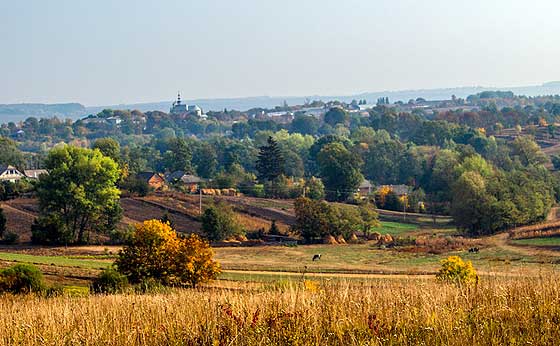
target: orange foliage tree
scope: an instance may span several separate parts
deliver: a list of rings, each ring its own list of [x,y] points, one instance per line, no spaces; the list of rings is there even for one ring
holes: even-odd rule
[[[119,271],[127,276],[130,282],[137,283],[149,278],[155,279],[165,285],[174,286],[186,286],[195,287],[199,284],[216,278],[220,271],[220,264],[213,260],[213,251],[208,243],[194,233],[184,238],[179,237],[167,222],[163,222],[159,220],[148,220],[136,226],[130,242],[120,253],[115,263]]]

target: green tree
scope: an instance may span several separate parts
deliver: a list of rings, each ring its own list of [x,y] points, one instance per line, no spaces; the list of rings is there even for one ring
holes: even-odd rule
[[[378,218],[378,214],[376,210],[375,211],[375,206],[370,203],[366,203],[359,206],[359,210],[361,221],[361,228],[363,233],[367,236],[371,232],[373,228],[381,226]]]
[[[101,138],[96,140],[92,148],[97,149],[105,156],[112,158],[116,163],[120,163],[121,161],[120,151],[120,147],[119,143],[115,140],[111,138]]]
[[[478,172],[468,171],[461,175],[453,187],[453,198],[451,212],[454,219],[458,227],[472,234],[477,234],[492,233],[488,228],[488,212],[492,202],[492,198],[487,191],[487,182]]]
[[[324,201],[315,201],[308,198],[301,197],[294,201],[296,220],[294,228],[308,242],[318,238],[322,238],[330,234],[330,229],[332,214],[332,212],[328,203]]]
[[[195,165],[197,174],[201,177],[209,179],[213,177],[216,173],[218,164],[216,151],[213,146],[206,142],[201,142],[195,149],[193,155],[192,163]]]
[[[13,165],[17,167],[22,167],[24,163],[24,157],[21,151],[17,148],[17,144],[12,140],[4,137],[0,137],[0,165]]]
[[[40,217],[39,224],[48,220],[54,222],[61,227],[60,233],[66,239],[51,239],[56,242],[68,240],[70,243],[87,242],[90,232],[108,232],[112,230],[120,218],[119,190],[115,186],[120,174],[117,165],[111,158],[103,156],[99,151],[74,147],[65,145],[51,150],[45,162],[45,167],[50,174],[40,176],[37,186],[37,195],[39,199]]]
[[[555,170],[560,170],[560,155],[552,155],[551,158],[552,163]]]
[[[311,178],[307,180],[305,186],[306,192],[306,196],[314,200],[319,200],[324,198],[325,196],[325,188],[320,178],[312,177]]]
[[[321,178],[327,190],[327,198],[330,200],[344,200],[357,190],[357,188],[364,178],[360,172],[361,160],[358,156],[352,153],[340,143],[335,142],[325,146],[318,154],[318,162]]]
[[[525,166],[530,165],[537,165],[544,164],[548,162],[548,158],[546,156],[541,150],[537,143],[529,137],[525,136],[520,136],[515,139],[511,144],[512,148],[512,155],[519,159],[520,163]]]
[[[202,229],[205,233],[208,239],[214,241],[221,241],[241,233],[241,228],[236,219],[236,217],[230,205],[222,201],[218,201],[206,208],[202,216]]]
[[[284,159],[280,149],[277,143],[272,136],[268,136],[267,145],[262,146],[259,151],[258,158],[256,163],[256,167],[258,174],[258,178],[261,182],[272,181],[284,173]]]
[[[168,151],[165,152],[164,155],[165,168],[171,172],[176,171],[184,171],[188,173],[192,173],[193,171],[191,163],[192,159],[192,153],[186,141],[182,138],[173,138],[168,141]]]
[[[294,132],[306,135],[316,135],[320,126],[320,121],[316,118],[312,116],[306,115],[296,115],[294,119],[291,124],[291,131]]]
[[[349,120],[349,116],[347,112],[343,109],[338,107],[334,107],[329,110],[324,116],[324,121],[329,125],[333,127],[334,127],[338,124],[344,124],[348,122]]]

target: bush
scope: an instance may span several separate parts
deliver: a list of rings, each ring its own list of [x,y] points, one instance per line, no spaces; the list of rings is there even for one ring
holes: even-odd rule
[[[13,232],[7,232],[3,237],[2,239],[3,243],[8,244],[15,244],[19,239],[19,235]]]
[[[50,215],[52,216],[40,217],[39,219],[35,219],[31,227],[32,234],[31,239],[32,243],[37,244],[63,244],[68,243],[71,239],[67,232],[64,231],[64,226],[60,220],[56,216]]]
[[[143,197],[147,195],[151,192],[151,188],[146,181],[139,179],[133,176],[129,176],[121,183],[121,188],[133,194]]]
[[[212,205],[206,208],[202,216],[202,228],[209,240],[216,241],[221,241],[233,236],[238,235],[242,232],[241,228],[237,221],[234,213],[231,207],[226,203],[222,201],[219,201]]]
[[[46,288],[43,276],[40,270],[35,266],[27,264],[18,264],[0,271],[0,291],[15,293],[13,294],[36,292],[43,292]]]
[[[114,230],[109,233],[110,240],[110,244],[117,245],[124,244],[130,241],[132,236],[133,230],[128,228],[123,230],[119,229]]]
[[[107,268],[93,281],[90,287],[91,291],[95,293],[112,294],[119,293],[123,292],[128,285],[128,281],[127,277],[119,272],[112,268]]]
[[[470,261],[464,262],[460,257],[456,256],[451,256],[446,259],[441,261],[442,265],[436,276],[439,280],[449,282],[460,284],[473,283],[478,282],[478,276]]]
[[[164,285],[175,286],[186,286],[195,287],[200,283],[215,279],[220,271],[220,266],[213,258],[213,251],[207,242],[203,241],[199,236],[192,234],[184,238],[179,238],[176,233],[169,225],[158,220],[149,220],[137,226],[132,236],[131,242],[120,253],[115,263],[119,272],[126,275],[131,283],[141,283],[148,279],[153,279]]]

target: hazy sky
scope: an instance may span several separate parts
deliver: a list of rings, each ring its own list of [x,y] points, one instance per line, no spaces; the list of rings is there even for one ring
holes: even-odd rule
[[[560,79],[560,2],[556,0],[338,0],[156,0],[0,0],[0,103],[39,102],[80,102],[86,105],[100,105],[170,100],[179,89],[187,99],[248,96],[339,95],[370,91],[482,85],[487,86],[530,85]]]

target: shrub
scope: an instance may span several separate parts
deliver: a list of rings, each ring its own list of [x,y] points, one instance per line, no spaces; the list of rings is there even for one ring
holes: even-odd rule
[[[442,265],[436,276],[439,280],[444,281],[461,284],[468,283],[474,283],[478,281],[478,276],[470,261],[464,262],[460,257],[456,256],[451,256],[446,259],[441,261]]]
[[[37,267],[29,264],[17,264],[15,265],[0,271],[0,291],[10,292],[14,294],[36,292],[43,292],[46,287],[42,273]]]
[[[179,238],[176,233],[167,223],[163,223],[159,220],[149,220],[137,226],[132,236],[130,244],[120,251],[116,263],[119,272],[126,275],[131,283],[140,283],[151,278],[165,285],[194,287],[203,282],[216,278],[220,271],[219,264],[213,260],[213,251],[207,242],[203,241],[199,236],[193,234],[185,238]]]
[[[16,233],[12,232],[8,232],[6,233],[5,233],[2,239],[5,244],[15,244],[19,239],[19,235]]]
[[[241,228],[236,219],[232,208],[226,203],[222,201],[219,201],[212,205],[206,208],[202,216],[202,228],[209,240],[216,241],[220,241],[239,234],[241,233]]]
[[[32,243],[37,244],[64,244],[68,243],[71,239],[68,233],[63,231],[64,230],[64,226],[60,220],[56,216],[52,215],[35,219],[31,227],[32,234],[31,239]]]
[[[268,233],[271,235],[281,235],[280,231],[277,225],[275,220],[273,220],[269,229]]]
[[[110,294],[119,293],[123,292],[128,285],[128,281],[127,277],[119,272],[112,268],[107,268],[93,281],[90,287],[91,291],[95,293],[99,293]]]

